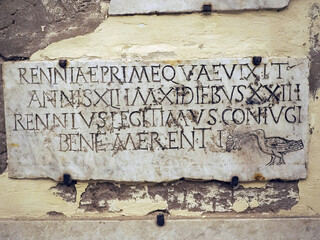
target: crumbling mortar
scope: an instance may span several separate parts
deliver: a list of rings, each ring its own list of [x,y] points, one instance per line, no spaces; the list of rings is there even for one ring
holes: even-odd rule
[[[234,196],[232,199],[232,190],[228,183],[216,181],[207,181],[203,182],[186,180],[177,180],[169,183],[153,184],[147,184],[148,190],[146,194],[141,194],[140,198],[134,195],[144,190],[145,183],[142,187],[140,184],[100,182],[90,183],[82,194],[78,207],[86,212],[102,212],[111,211],[108,204],[113,201],[131,200],[133,205],[141,199],[147,199],[154,201],[157,194],[166,202],[167,206],[166,211],[177,210],[186,210],[190,212],[200,212],[201,214],[216,213],[222,214],[227,213],[237,213],[232,209],[234,202],[238,199],[246,198],[248,203],[254,200],[258,202],[259,206],[251,208],[250,206],[242,212],[243,214],[265,212],[277,213],[281,210],[286,210],[291,208],[298,203],[298,191],[297,187],[298,181],[283,182],[275,181],[268,182],[266,186],[262,188],[245,188],[241,186],[234,191]],[[221,189],[213,196],[211,195],[210,188],[216,188]],[[268,196],[270,203],[261,200],[262,195]],[[183,196],[183,201],[179,203],[178,196],[181,192]],[[102,200],[107,204],[103,207],[98,204]],[[120,209],[116,212],[125,214],[125,209]],[[112,187],[115,183],[119,186],[117,190]],[[134,190],[130,186],[138,186]],[[151,213],[158,210],[154,209]],[[191,193],[193,197],[189,198]]]

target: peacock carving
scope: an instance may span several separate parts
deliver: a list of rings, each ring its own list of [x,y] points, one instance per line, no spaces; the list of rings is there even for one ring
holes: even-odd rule
[[[274,165],[276,159],[280,159],[277,164],[278,165],[286,164],[283,156],[288,153],[300,150],[304,148],[302,140],[289,140],[284,138],[278,137],[266,137],[264,130],[260,129],[246,133],[246,135],[254,136],[257,141],[259,147],[262,152],[271,155],[271,160],[266,165]],[[242,133],[240,138],[237,134],[234,136],[229,136],[226,143],[226,149],[229,153],[233,149],[240,149],[240,140],[238,139],[242,139],[244,135]]]

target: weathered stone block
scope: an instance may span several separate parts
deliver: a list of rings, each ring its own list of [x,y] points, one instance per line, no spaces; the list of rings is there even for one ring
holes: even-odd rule
[[[7,143],[9,151],[9,173],[11,177],[24,178],[48,177],[61,181],[64,174],[69,174],[72,178],[81,180],[100,179],[119,181],[148,181],[157,182],[175,180],[183,177],[195,179],[230,181],[234,176],[241,181],[265,180],[278,178],[290,180],[307,177],[306,166],[308,147],[308,76],[309,68],[307,59],[253,57],[255,58],[151,62],[112,62],[100,60],[88,61],[68,61],[4,63],[4,71]]]

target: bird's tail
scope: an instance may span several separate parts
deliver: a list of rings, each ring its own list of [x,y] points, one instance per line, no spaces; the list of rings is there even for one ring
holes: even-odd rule
[[[295,151],[297,151],[303,149],[304,147],[302,140],[297,140],[299,141],[292,141],[290,145],[290,152]]]

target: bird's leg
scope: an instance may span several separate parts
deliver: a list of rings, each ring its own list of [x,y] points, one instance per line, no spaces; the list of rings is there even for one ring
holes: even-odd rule
[[[281,155],[279,162],[276,164],[279,165],[286,164],[283,158],[283,155]]]
[[[275,156],[273,155],[272,154],[270,162],[266,164],[267,166],[274,165]]]

